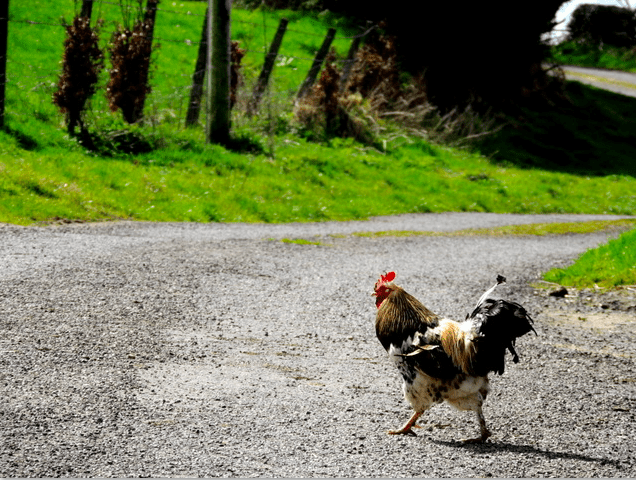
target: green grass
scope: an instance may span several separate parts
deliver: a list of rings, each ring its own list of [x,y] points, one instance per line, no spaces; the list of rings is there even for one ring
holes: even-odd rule
[[[571,267],[563,269],[553,269],[544,274],[544,280],[564,285],[585,288],[597,286],[603,288],[609,288],[621,285],[636,285],[636,228],[597,248],[589,250],[580,256]]]
[[[564,42],[551,48],[552,49],[553,60],[557,63],[565,65],[574,65],[586,67],[601,68],[619,70],[630,72],[636,72],[636,53],[633,49],[623,48],[619,48],[607,45],[601,48],[575,42]]]
[[[569,174],[500,167],[477,155],[416,143],[396,148],[390,156],[351,142],[336,142],[338,147],[312,144],[298,139],[293,144],[280,146],[275,159],[262,154],[235,153],[218,146],[185,143],[187,151],[176,143],[163,149],[129,158],[105,158],[89,156],[78,149],[46,148],[44,152],[23,150],[11,135],[0,133],[0,222],[26,224],[60,218],[75,220],[95,220],[117,218],[156,221],[223,221],[278,222],[362,219],[370,216],[414,212],[468,211],[531,213],[559,213],[570,212],[632,214],[636,211],[636,181],[627,175],[589,178]]]

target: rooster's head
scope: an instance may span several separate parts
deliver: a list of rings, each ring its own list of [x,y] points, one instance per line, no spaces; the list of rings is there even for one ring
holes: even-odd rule
[[[381,276],[376,282],[374,288],[374,292],[372,295],[376,297],[376,307],[379,308],[383,302],[390,294],[393,290],[394,285],[391,283],[395,277],[395,272],[389,272],[386,274]]]

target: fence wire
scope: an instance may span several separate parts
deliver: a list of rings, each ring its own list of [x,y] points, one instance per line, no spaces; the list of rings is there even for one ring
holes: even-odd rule
[[[33,113],[21,113],[31,111],[35,106],[41,117],[61,116],[51,100],[61,73],[64,33],[61,34],[59,44],[59,59],[57,64],[34,64],[35,60],[25,61],[24,57],[18,59],[12,53],[12,37],[9,37],[7,60],[5,115],[8,119],[33,117]],[[187,71],[186,64],[194,66],[200,41],[200,29],[196,33],[198,39],[157,37],[155,28],[153,55],[162,55],[162,45],[156,48],[157,44],[169,44],[176,48],[180,45],[187,47],[196,47],[178,67],[168,71],[164,65],[162,69],[156,61],[151,65],[150,82],[152,89],[146,101],[146,109],[165,109],[168,116],[177,115],[181,123],[184,119],[192,88],[192,77],[202,71]],[[275,66],[266,95],[267,101],[280,105],[288,104],[300,85],[315,58],[284,53],[284,47],[276,56]],[[233,23],[246,24],[263,30],[263,38],[239,39],[243,46],[246,55],[242,71],[243,79],[239,93],[239,104],[247,102],[263,62],[269,51],[271,39],[279,26],[264,15],[262,23],[232,18]],[[55,27],[64,30],[67,26],[62,16],[57,19],[36,17],[36,11],[31,18],[16,18],[10,14],[8,19],[10,35],[12,30],[20,25],[41,28]],[[170,24],[166,17],[195,17],[201,19],[201,28],[207,14],[157,7],[156,26]],[[318,50],[320,43],[317,39],[324,38],[325,34],[308,32],[299,28],[293,28],[294,22],[290,21],[285,34],[307,37],[306,48]],[[101,88],[89,103],[92,115],[109,111],[108,102],[104,96],[105,88]],[[350,41],[368,35],[376,26],[374,25],[354,35],[336,35],[334,42]],[[110,72],[110,68],[103,68],[100,77],[100,85],[106,85]],[[94,5],[121,7],[119,3],[95,0]],[[109,39],[113,32],[101,30],[100,37]],[[154,84],[152,80],[162,76],[161,88]],[[343,63],[345,58],[337,58],[337,63]],[[20,37],[21,42],[30,40]],[[104,14],[100,9],[98,16]],[[296,77],[295,84],[290,81]]]

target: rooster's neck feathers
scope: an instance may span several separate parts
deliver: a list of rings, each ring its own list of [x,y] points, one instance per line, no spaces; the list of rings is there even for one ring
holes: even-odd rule
[[[391,344],[401,345],[404,339],[414,336],[416,332],[424,333],[429,328],[435,328],[438,324],[439,320],[438,316],[426,308],[421,302],[398,286],[392,283],[387,285],[391,291],[387,298],[383,301],[378,310],[376,320],[376,335],[387,351]]]

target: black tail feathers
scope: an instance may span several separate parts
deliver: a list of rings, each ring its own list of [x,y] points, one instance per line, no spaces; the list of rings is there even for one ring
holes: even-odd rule
[[[532,331],[537,333],[533,326],[534,321],[522,306],[514,302],[486,299],[469,315],[469,321],[475,322],[479,336],[477,340],[477,357],[474,364],[482,375],[492,371],[502,375],[504,371],[505,350],[510,350],[514,364],[519,362],[519,357],[514,347],[516,339]]]

